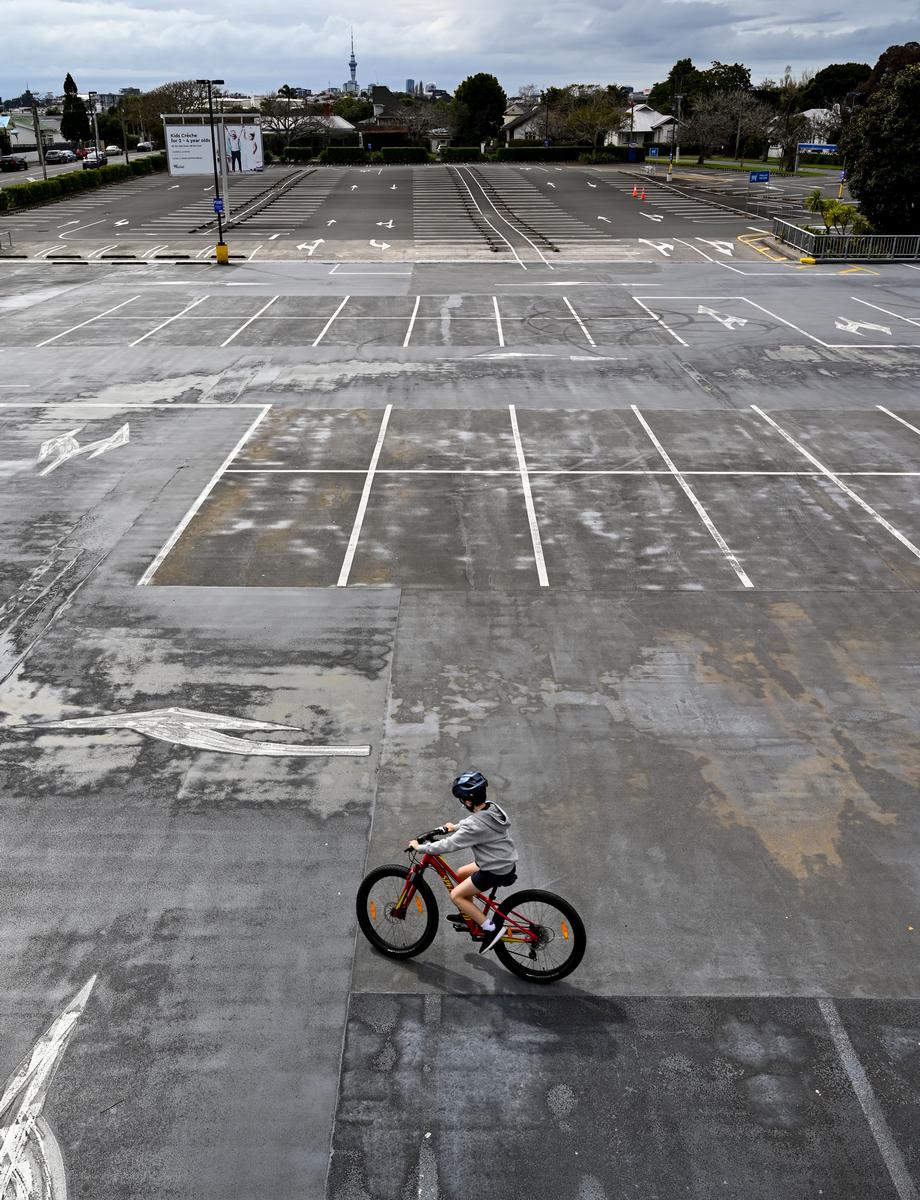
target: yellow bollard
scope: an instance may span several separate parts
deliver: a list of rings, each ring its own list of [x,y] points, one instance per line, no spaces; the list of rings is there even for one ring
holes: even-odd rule
[[[221,241],[216,244],[216,260],[218,264],[229,265],[229,249],[226,243]]]
[[[807,265],[816,265],[816,259],[809,256],[800,257],[800,263]]]

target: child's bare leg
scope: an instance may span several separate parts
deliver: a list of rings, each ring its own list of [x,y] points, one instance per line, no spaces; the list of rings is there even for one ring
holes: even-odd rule
[[[452,889],[450,893],[451,898],[460,912],[471,919],[480,926],[486,922],[487,917],[472,901],[478,890],[470,877],[477,868],[475,864],[471,864],[456,873],[461,877],[462,882]]]

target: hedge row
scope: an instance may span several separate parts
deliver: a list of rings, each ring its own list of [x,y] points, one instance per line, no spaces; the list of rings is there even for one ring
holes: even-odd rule
[[[87,190],[165,169],[166,165],[165,153],[132,160],[126,164],[120,163],[97,168],[75,170],[58,175],[48,179],[4,187],[0,192],[0,211],[26,208],[33,205],[55,200],[80,191]]]
[[[483,161],[483,156],[479,147],[442,146],[440,152],[440,159],[444,162],[479,162]]]
[[[329,147],[320,152],[319,159],[322,163],[340,165],[365,164],[369,161],[367,151],[359,147]]]
[[[844,164],[840,155],[836,154],[804,153],[799,155],[799,165],[808,165],[829,167],[839,167]]]
[[[386,146],[381,149],[382,159],[385,164],[409,164],[426,163],[430,161],[431,157],[426,148],[414,146]]]
[[[646,157],[647,152],[645,147],[606,146],[596,151],[581,154],[579,161],[590,163],[629,162],[666,162],[668,158],[664,157],[658,159]]]
[[[497,157],[499,161],[563,161],[568,162],[577,161],[582,154],[586,152],[586,147],[571,145],[558,145],[546,147],[538,143],[528,143],[517,145],[511,144],[497,149]]]

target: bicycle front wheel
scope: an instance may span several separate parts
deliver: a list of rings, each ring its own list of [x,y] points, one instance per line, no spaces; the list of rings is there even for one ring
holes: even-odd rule
[[[503,965],[514,974],[534,982],[547,983],[562,979],[576,969],[583,957],[586,947],[586,935],[583,923],[573,906],[560,897],[548,892],[534,889],[514,893],[502,902],[501,909],[507,918],[505,936],[495,945],[495,953]],[[512,922],[534,934],[534,940],[529,940],[516,930]]]
[[[362,932],[376,949],[393,958],[408,958],[422,953],[432,942],[437,932],[438,910],[434,894],[422,876],[416,877],[414,894],[407,904],[400,905],[406,885],[408,868],[398,865],[387,865],[375,869],[366,876],[359,887],[356,900],[357,919]]]

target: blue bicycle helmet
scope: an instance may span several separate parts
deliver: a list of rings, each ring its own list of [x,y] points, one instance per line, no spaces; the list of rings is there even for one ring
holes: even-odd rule
[[[469,804],[476,805],[483,803],[486,799],[488,781],[482,773],[477,771],[469,771],[461,774],[452,782],[452,794],[462,802],[465,806]]]

